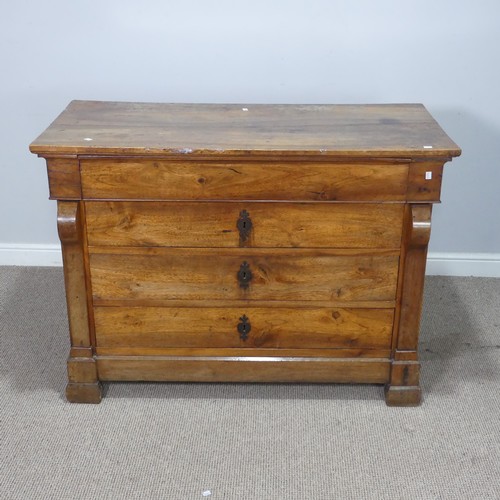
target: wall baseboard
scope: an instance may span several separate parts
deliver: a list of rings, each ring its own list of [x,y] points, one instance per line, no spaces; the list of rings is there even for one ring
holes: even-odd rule
[[[492,277],[500,277],[500,253],[436,253],[428,253],[426,271],[426,275],[461,276]]]
[[[500,277],[500,253],[429,253],[427,263],[426,275],[496,277]],[[22,244],[0,244],[0,266],[62,266],[62,258],[60,245]]]
[[[2,243],[0,246],[0,265],[5,266],[62,266],[62,257],[60,245],[26,244],[8,244]]]

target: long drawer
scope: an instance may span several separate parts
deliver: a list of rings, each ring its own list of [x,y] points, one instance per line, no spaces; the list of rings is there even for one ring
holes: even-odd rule
[[[131,346],[138,348],[281,348],[287,349],[302,348],[358,348],[381,349],[390,347],[394,309],[311,308],[260,308],[243,306],[239,308],[217,307],[200,308],[196,307],[96,307],[94,311],[97,348]]]
[[[338,302],[366,300],[381,301],[395,299],[399,256],[397,251],[363,250],[301,249],[217,249],[90,247],[90,271],[94,301],[113,300],[255,300],[270,301],[281,300]]]
[[[242,246],[267,247],[336,248],[400,248],[404,204],[361,204],[283,203],[171,202],[86,202],[86,214],[89,245],[192,247],[235,247]]]
[[[131,159],[84,158],[80,160],[81,181],[83,197],[89,199],[238,200],[262,200],[367,201],[403,201],[406,197],[409,165],[400,163],[390,164],[336,164],[317,162],[294,162],[290,163],[268,162],[185,162],[157,159]]]

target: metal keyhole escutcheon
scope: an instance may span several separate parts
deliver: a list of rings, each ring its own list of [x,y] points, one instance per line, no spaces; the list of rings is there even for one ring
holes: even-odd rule
[[[248,288],[249,284],[252,279],[253,275],[250,269],[250,268],[249,264],[245,261],[240,265],[240,268],[237,274],[237,277],[240,287],[245,289]]]
[[[240,337],[242,340],[246,340],[251,330],[251,325],[249,321],[249,318],[245,315],[243,315],[240,319],[240,323],[238,323],[237,327]]]
[[[239,233],[241,242],[246,242],[248,239],[253,226],[252,221],[247,210],[241,210],[239,218],[237,221],[237,226]]]

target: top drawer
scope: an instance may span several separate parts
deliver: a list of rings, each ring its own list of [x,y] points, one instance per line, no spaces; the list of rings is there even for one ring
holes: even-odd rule
[[[341,164],[302,162],[276,163],[267,162],[183,162],[166,160],[89,158],[80,160],[82,191],[84,199],[152,199],[175,200],[238,200],[367,201],[405,201],[407,188],[408,164]]]

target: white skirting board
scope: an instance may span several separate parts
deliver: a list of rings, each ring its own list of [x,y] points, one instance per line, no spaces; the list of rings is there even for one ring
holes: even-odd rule
[[[492,277],[500,277],[500,253],[436,253],[428,253],[426,271],[426,275],[461,276]]]
[[[463,276],[494,277],[500,277],[500,253],[429,253],[428,257],[426,275]],[[28,244],[0,244],[0,266],[62,266],[62,257],[59,245]]]
[[[60,245],[38,244],[6,244],[0,244],[0,265],[5,266],[62,266],[62,257]]]

